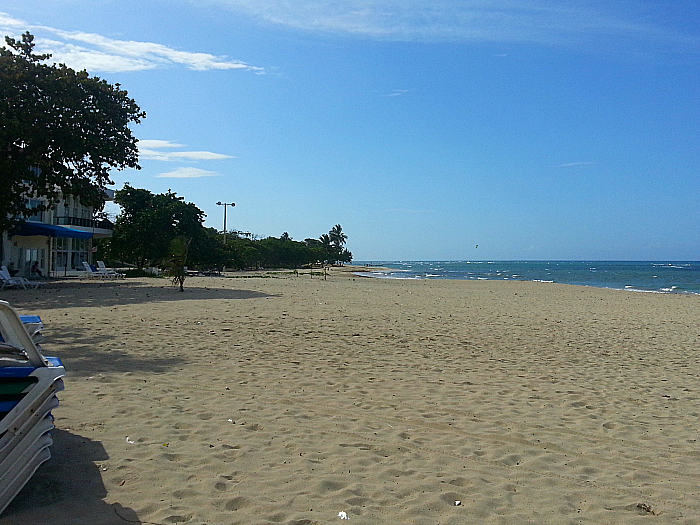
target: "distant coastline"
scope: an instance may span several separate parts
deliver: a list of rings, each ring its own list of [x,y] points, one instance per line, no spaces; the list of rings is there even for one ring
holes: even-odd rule
[[[364,276],[391,279],[447,279],[470,280],[514,280],[566,284],[652,293],[700,294],[700,261],[695,261],[358,261],[354,263],[361,268]]]

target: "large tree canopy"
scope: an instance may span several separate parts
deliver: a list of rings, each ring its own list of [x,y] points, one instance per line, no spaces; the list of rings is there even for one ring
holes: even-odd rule
[[[5,39],[9,48],[0,47],[0,231],[6,229],[37,211],[28,207],[27,196],[46,197],[47,203],[43,208],[52,207],[61,194],[76,196],[85,205],[101,210],[105,199],[105,186],[111,183],[109,169],[139,168],[136,140],[129,128],[130,122],[138,123],[146,115],[119,85],[112,85],[83,71],[77,72],[63,65],[48,65],[44,63],[51,56],[33,54],[33,36],[28,32],[23,34],[21,42],[9,37]]]
[[[197,250],[206,240],[203,224],[205,213],[192,203],[185,202],[183,198],[170,191],[163,194],[154,194],[148,190],[133,188],[127,183],[124,188],[116,192],[115,201],[123,210],[117,218],[113,235],[109,241],[108,252],[111,258],[134,263],[141,269],[148,260],[151,265],[163,265],[169,255],[172,240],[179,237],[193,240],[192,250]]]

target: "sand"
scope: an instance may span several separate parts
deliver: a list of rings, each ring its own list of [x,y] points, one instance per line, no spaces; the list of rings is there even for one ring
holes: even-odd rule
[[[46,325],[44,351],[62,358],[68,372],[55,423],[53,455],[0,518],[0,524],[313,524],[342,523],[339,512],[356,524],[603,524],[700,524],[700,297],[638,293],[544,283],[489,281],[384,281],[335,271],[326,279],[286,273],[189,278],[182,294],[161,279],[126,280],[114,283],[66,281],[37,290],[0,292],[21,313],[40,314]]]

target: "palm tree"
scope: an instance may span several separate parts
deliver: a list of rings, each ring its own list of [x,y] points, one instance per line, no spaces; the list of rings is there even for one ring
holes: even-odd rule
[[[324,261],[329,263],[334,262],[334,258],[333,260],[335,250],[334,249],[333,243],[329,234],[324,234],[319,237],[320,242],[323,245],[326,261]]]
[[[339,251],[347,240],[347,235],[342,232],[342,228],[340,224],[336,224],[329,232],[329,236],[332,242]]]

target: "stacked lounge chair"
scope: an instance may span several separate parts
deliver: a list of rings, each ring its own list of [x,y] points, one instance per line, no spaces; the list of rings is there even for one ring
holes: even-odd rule
[[[35,341],[40,338],[40,331],[43,326],[38,316],[26,316],[22,320],[6,301],[0,301],[0,396],[0,514],[27,482],[41,464],[50,458],[49,448],[52,443],[50,432],[53,428],[52,410],[58,406],[57,392],[63,390],[62,378],[66,373],[59,358],[43,356]]]

